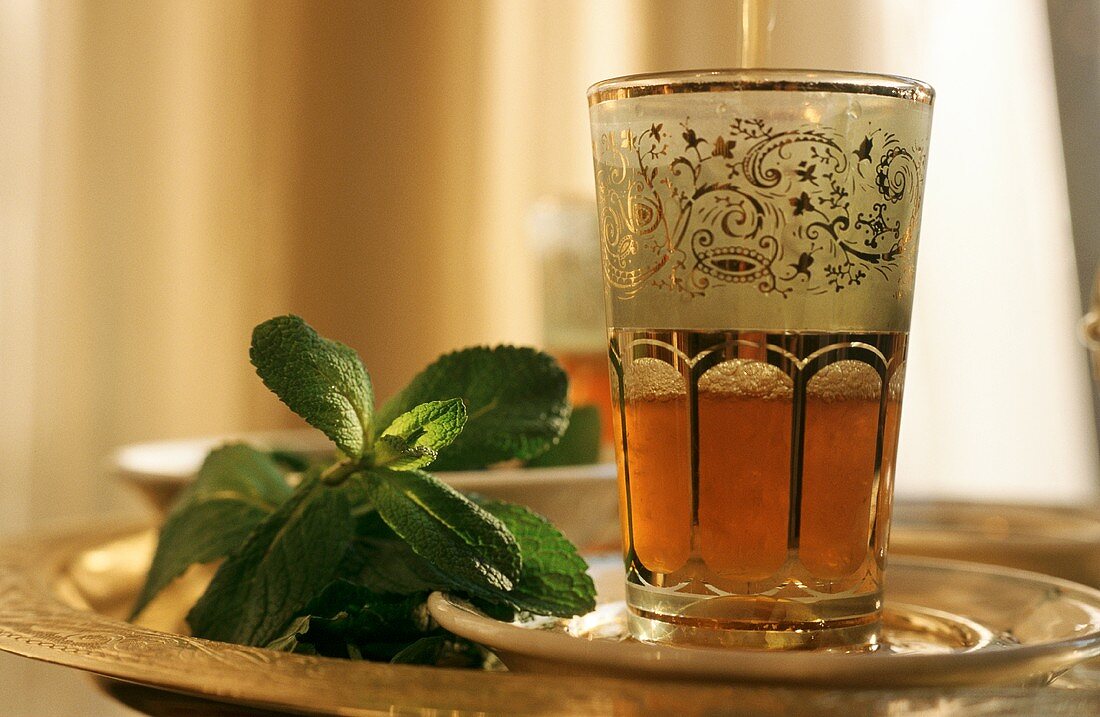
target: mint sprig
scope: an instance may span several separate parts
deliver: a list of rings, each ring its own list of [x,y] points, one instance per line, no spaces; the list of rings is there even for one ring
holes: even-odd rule
[[[272,457],[243,446],[228,446],[211,453],[193,487],[186,492],[163,526],[158,549],[135,613],[191,564],[226,558],[187,618],[194,635],[210,639],[342,657],[456,664],[484,656],[483,651],[423,621],[425,598],[430,590],[449,589],[467,597],[491,614],[505,616],[517,611],[569,616],[594,607],[594,589],[576,549],[544,520],[521,507],[498,502],[476,503],[422,470],[426,467],[474,467],[512,459],[528,460],[550,449],[561,438],[569,419],[565,374],[551,357],[529,348],[474,348],[448,354],[430,366],[376,413],[370,377],[355,351],[344,345],[320,336],[299,317],[283,315],[255,328],[250,357],[264,383],[291,409],[330,438],[342,454],[331,465],[311,467],[292,492]]]

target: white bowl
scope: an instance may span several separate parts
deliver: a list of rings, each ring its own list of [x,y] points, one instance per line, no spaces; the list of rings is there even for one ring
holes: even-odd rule
[[[497,468],[486,470],[435,473],[439,478],[458,490],[525,505],[549,520],[577,545],[587,550],[619,548],[620,540],[615,463],[598,464],[544,468]],[[119,447],[109,457],[111,471],[121,480],[139,491],[162,515],[185,486],[193,480],[207,453],[214,448],[230,442],[242,442],[262,450],[284,450],[303,454],[311,458],[323,458],[332,454],[333,446],[322,434],[313,430],[281,430],[137,443]]]

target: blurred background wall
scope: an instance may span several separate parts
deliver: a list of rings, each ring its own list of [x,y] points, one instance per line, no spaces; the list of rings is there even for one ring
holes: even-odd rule
[[[0,534],[68,515],[113,511],[125,505],[100,464],[110,447],[129,441],[296,424],[255,378],[246,358],[250,327],[271,315],[292,311],[361,352],[383,398],[441,351],[474,342],[538,341],[538,286],[523,223],[531,203],[543,195],[593,196],[584,88],[600,78],[635,72],[738,64],[739,8],[727,0],[513,0],[319,3],[305,0],[4,0],[0,5],[0,406]],[[1075,341],[1078,294],[1046,4],[1038,0],[780,0],[767,63],[900,73],[926,79],[938,89],[898,481],[899,491],[914,494],[1073,500],[1092,494],[1097,484],[1097,447],[1084,354]]]

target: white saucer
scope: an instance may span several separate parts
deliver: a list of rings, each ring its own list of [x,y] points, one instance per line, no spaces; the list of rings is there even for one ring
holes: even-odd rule
[[[635,642],[625,635],[622,565],[616,557],[590,561],[601,603],[593,613],[570,620],[506,623],[489,618],[462,601],[438,592],[429,599],[430,614],[446,629],[492,648],[512,671],[682,678],[713,681],[787,683],[794,685],[872,687],[1044,684],[1078,662],[1100,655],[1100,591],[1036,573],[957,561],[904,558],[892,559],[887,572],[884,642],[891,647],[873,653],[842,653],[818,651],[767,652],[763,651],[660,646]]]

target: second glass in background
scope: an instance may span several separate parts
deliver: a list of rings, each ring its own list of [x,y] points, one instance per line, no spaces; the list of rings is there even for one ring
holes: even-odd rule
[[[593,201],[561,196],[542,198],[531,207],[528,216],[528,232],[541,275],[542,331],[541,345],[557,359],[569,377],[569,398],[574,407],[574,420],[590,420],[593,413],[599,422],[601,456],[610,461],[612,438],[612,407],[606,355],[606,333],[602,306],[601,261]]]

